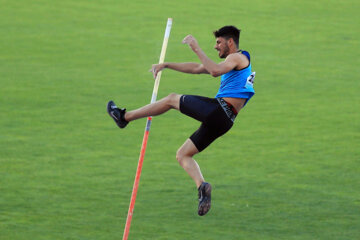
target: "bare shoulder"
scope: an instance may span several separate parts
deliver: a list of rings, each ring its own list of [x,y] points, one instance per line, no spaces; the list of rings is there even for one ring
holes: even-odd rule
[[[231,61],[236,62],[236,66],[235,69],[238,70],[245,68],[249,65],[249,61],[247,57],[243,54],[239,52],[235,53],[233,53],[228,55],[226,59],[227,60]]]

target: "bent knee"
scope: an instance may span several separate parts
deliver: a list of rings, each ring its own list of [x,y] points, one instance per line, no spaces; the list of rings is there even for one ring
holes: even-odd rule
[[[187,156],[181,148],[177,151],[176,156],[176,158],[179,164],[182,165],[183,165],[183,163],[186,157]]]
[[[183,166],[184,162],[187,162],[185,161],[189,158],[192,158],[194,154],[189,153],[184,150],[185,149],[180,148],[177,152],[176,154],[176,158],[180,165]]]
[[[181,165],[181,162],[183,158],[183,156],[180,149],[179,149],[176,154],[176,158],[180,165]]]
[[[174,108],[179,109],[179,104],[181,95],[175,93],[171,93],[166,97],[167,101],[168,105],[169,105]]]
[[[180,94],[174,93],[170,93],[167,97],[171,99],[172,99],[179,95]]]

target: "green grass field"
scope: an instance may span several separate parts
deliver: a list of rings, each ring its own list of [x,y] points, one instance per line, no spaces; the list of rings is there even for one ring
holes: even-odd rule
[[[255,81],[256,95],[239,115],[232,130],[196,157],[206,179],[213,184],[213,202],[211,211],[204,217],[197,216],[197,192],[194,184],[175,159],[176,150],[200,124],[173,110],[153,120],[129,239],[179,239],[313,240],[321,239],[360,240],[360,125],[359,16],[360,2],[353,0],[288,1],[284,0],[264,1],[188,1],[136,1],[112,0],[92,1],[0,0],[0,240],[84,239],[103,240],[121,239],[127,212],[146,120],[133,121],[125,130],[118,129],[106,113],[106,102],[111,99],[128,109],[134,109],[150,102],[153,84],[150,66],[158,61],[167,17],[174,17],[166,61],[198,61],[196,55],[180,41],[188,34],[193,34],[209,57],[219,62],[211,31],[232,23],[242,29],[240,47],[251,52],[253,69],[257,74]],[[162,76],[158,99],[172,92],[214,97],[220,80],[204,75],[188,75],[166,70]]]

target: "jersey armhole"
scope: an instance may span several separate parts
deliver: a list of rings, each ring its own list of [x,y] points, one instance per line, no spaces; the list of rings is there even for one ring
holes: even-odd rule
[[[232,69],[236,71],[241,71],[249,67],[251,63],[250,59],[250,55],[249,52],[248,52],[244,50],[238,50],[239,53],[241,53],[247,57],[249,61],[249,64],[245,67],[241,69],[237,70],[235,69],[237,68]]]

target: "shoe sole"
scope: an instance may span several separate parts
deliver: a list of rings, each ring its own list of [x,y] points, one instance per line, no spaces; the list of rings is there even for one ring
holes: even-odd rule
[[[205,187],[205,194],[206,196],[199,206],[198,209],[198,215],[203,216],[210,210],[211,206],[211,192],[212,188],[210,184],[208,182]]]
[[[116,121],[116,117],[115,119],[114,117],[111,113],[112,109],[111,107],[112,105],[116,106],[114,102],[113,101],[109,101],[107,104],[107,111],[110,116],[111,117],[115,120],[113,121]]]

